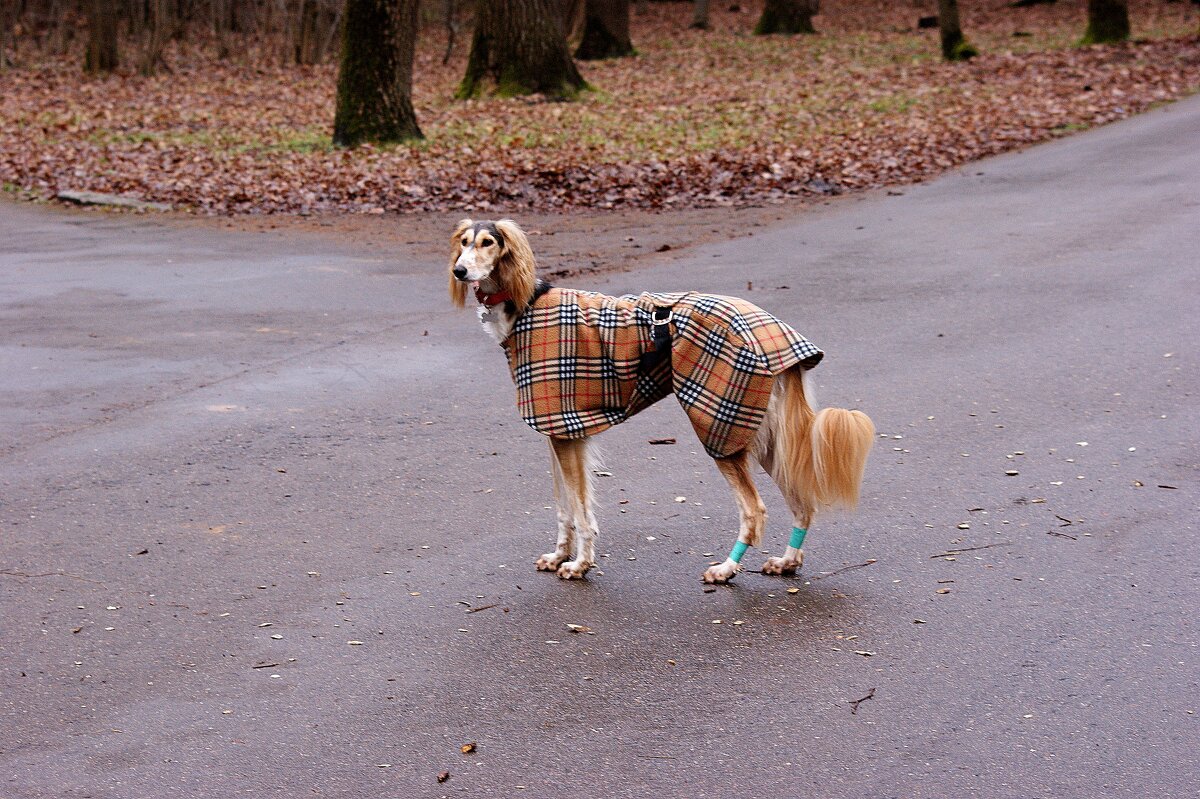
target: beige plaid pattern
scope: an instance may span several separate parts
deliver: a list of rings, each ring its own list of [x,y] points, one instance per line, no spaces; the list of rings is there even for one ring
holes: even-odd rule
[[[567,289],[550,289],[522,314],[504,345],[517,391],[519,413],[529,426],[550,437],[579,438],[596,435],[674,392],[709,455],[723,458],[748,447],[764,418],[775,375],[797,364],[810,369],[820,361],[824,353],[793,329],[751,303],[739,299],[691,292],[616,297]],[[642,357],[653,350],[652,311],[657,307],[670,307],[671,357],[647,372],[642,367]]]

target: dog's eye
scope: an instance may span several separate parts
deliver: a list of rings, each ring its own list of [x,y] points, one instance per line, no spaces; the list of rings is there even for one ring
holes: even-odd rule
[[[465,238],[464,238],[461,243],[464,247],[468,245],[469,243],[469,239]]]
[[[488,247],[492,246],[494,242],[491,240],[484,240],[481,242],[481,246],[485,248]]]

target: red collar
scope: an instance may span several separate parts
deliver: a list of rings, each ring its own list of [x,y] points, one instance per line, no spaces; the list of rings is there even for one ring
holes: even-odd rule
[[[509,301],[513,299],[510,293],[506,290],[493,294],[486,294],[479,288],[475,288],[475,295],[478,302],[482,305],[490,307]]]

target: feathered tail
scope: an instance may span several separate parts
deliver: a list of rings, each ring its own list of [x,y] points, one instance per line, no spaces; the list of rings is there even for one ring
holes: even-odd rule
[[[809,403],[806,371],[795,366],[779,376],[776,380],[766,422],[768,456],[764,463],[785,495],[798,500],[811,509],[836,506],[854,508],[857,504],[865,466],[875,438],[875,427],[870,418],[860,411],[832,408],[815,411]]]

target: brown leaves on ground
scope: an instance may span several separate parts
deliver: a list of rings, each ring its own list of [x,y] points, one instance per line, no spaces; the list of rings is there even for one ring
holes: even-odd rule
[[[5,71],[0,99],[0,182],[42,197],[73,188],[124,194],[220,214],[512,209],[545,211],[574,208],[672,208],[773,202],[920,180],[973,159],[1114,120],[1186,95],[1200,87],[1200,39],[1187,4],[1130,3],[1136,35],[1162,37],[1115,46],[1073,47],[1084,26],[1082,1],[1014,10],[1001,0],[964,7],[964,30],[985,54],[963,65],[940,62],[935,32],[916,31],[916,12],[904,4],[867,0],[835,4],[820,18],[818,36],[760,37],[749,36],[758,8],[714,12],[712,32],[689,31],[690,5],[657,4],[633,22],[638,56],[585,65],[586,78],[597,88],[575,103],[554,103],[533,99],[450,100],[465,63],[465,47],[442,67],[440,33],[432,28],[422,32],[415,83],[417,113],[428,140],[411,144],[342,150],[330,146],[336,68],[260,66],[217,61],[191,49],[171,54],[171,73],[152,78],[127,75],[88,81],[80,73],[77,58]]]

